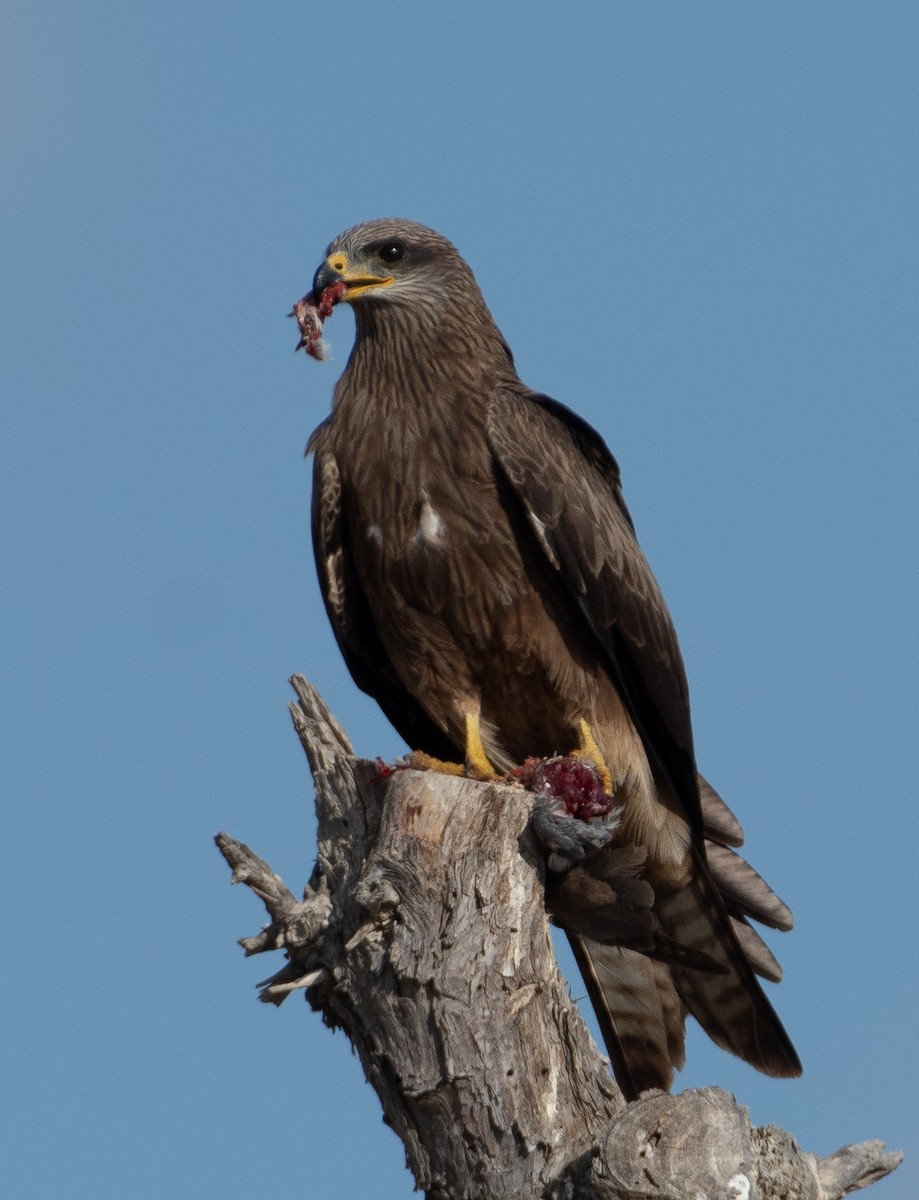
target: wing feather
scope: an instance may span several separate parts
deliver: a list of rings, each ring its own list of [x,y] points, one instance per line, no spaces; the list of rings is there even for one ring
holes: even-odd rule
[[[618,465],[602,439],[588,424],[557,402],[532,392],[502,388],[495,393],[488,411],[488,434],[493,453],[526,514],[537,544],[558,572],[606,653],[608,666],[651,755],[669,778],[699,839],[703,825],[692,742],[688,689],[676,635],[662,594],[635,537],[633,523],[623,500]]]
[[[357,686],[376,700],[386,716],[409,746],[445,760],[461,759],[462,753],[430,719],[419,704],[403,686],[385,651],[355,569],[348,540],[345,507],[347,503],[336,458],[324,445],[322,424],[311,437],[308,449],[314,456],[312,515],[312,535],[320,588],[331,625],[345,662]]]
[[[668,777],[694,833],[694,867],[688,884],[656,895],[655,909],[667,934],[682,945],[710,953],[725,969],[719,973],[669,964],[670,977],[681,1000],[715,1041],[772,1075],[800,1074],[800,1065],[791,1043],[755,978],[755,970],[772,979],[780,972],[769,951],[743,919],[748,915],[779,928],[789,928],[791,915],[761,877],[728,847],[742,842],[742,830],[713,789],[698,777],[693,750],[688,689],[677,638],[661,592],[640,548],[622,494],[618,465],[598,433],[559,403],[526,390],[497,390],[489,409],[488,432],[492,450],[550,564],[554,567],[606,654],[606,665],[655,766]],[[614,1059],[625,1060],[634,1073],[629,1044],[637,1044],[641,1029],[633,1014],[618,1011],[615,990],[622,987],[625,957],[594,953],[598,933],[572,938],[594,1002],[606,1011],[604,1033]],[[664,1045],[657,1038],[655,1055],[664,1061]],[[712,871],[706,865],[706,836]],[[665,1087],[664,1072],[655,1069]]]

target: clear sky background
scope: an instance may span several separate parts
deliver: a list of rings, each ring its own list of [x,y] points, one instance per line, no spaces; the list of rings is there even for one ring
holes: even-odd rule
[[[576,408],[601,430],[618,457],[639,535],[666,593],[687,659],[700,765],[742,816],[751,857],[796,910],[796,932],[773,940],[787,973],[774,998],[806,1065],[802,1081],[770,1082],[693,1034],[681,1086],[719,1084],[818,1153],[874,1136],[913,1155],[873,1196],[914,1200],[919,1190],[916,885],[917,821],[917,254],[919,5],[852,3],[551,2],[141,3],[6,1],[0,47],[2,464],[2,827],[5,867],[0,1191],[13,1198],[408,1197],[412,1182],[350,1048],[296,997],[278,1011],[257,1004],[254,983],[281,966],[280,958],[245,960],[233,940],[261,927],[263,908],[230,878],[210,839],[221,827],[250,843],[299,891],[315,857],[311,780],[285,710],[292,671],[316,681],[364,754],[395,757],[404,747],[341,664],[315,586],[308,533],[309,472],[301,454],[351,348],[353,318],[343,309],[327,325],[332,363],[295,356],[290,303],[306,291],[328,240],[358,219],[403,214],[444,231],[469,258],[527,382]]]

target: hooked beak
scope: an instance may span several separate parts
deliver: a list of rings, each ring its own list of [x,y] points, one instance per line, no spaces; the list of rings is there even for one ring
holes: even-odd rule
[[[326,288],[337,283],[344,283],[347,289],[340,299],[350,302],[359,296],[372,290],[389,286],[396,281],[393,276],[378,276],[351,269],[346,255],[341,252],[333,252],[320,266],[315,274],[313,282],[313,294],[320,297]]]

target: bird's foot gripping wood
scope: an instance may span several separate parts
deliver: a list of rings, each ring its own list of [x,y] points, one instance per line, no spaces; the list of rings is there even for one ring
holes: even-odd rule
[[[465,761],[461,764],[442,761],[421,751],[414,751],[407,757],[408,764],[415,769],[430,770],[443,774],[455,776],[463,776],[481,781],[490,782],[502,778],[489,761],[482,741],[479,714],[468,712],[465,716]]]
[[[578,748],[572,752],[571,757],[589,764],[595,769],[600,779],[603,789],[608,796],[613,796],[613,782],[611,773],[599,748],[593,736],[590,726],[586,720],[582,718],[578,721],[579,739]]]
[[[444,761],[430,755],[423,751],[414,750],[405,758],[409,767],[418,770],[427,770],[451,776],[463,776],[465,772],[464,764]]]

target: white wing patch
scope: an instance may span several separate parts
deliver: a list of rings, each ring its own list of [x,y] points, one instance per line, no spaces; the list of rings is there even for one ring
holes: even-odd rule
[[[442,543],[444,532],[444,524],[440,516],[430,503],[426,495],[422,504],[419,526],[415,538],[416,542],[424,542],[430,545],[438,545]]]

